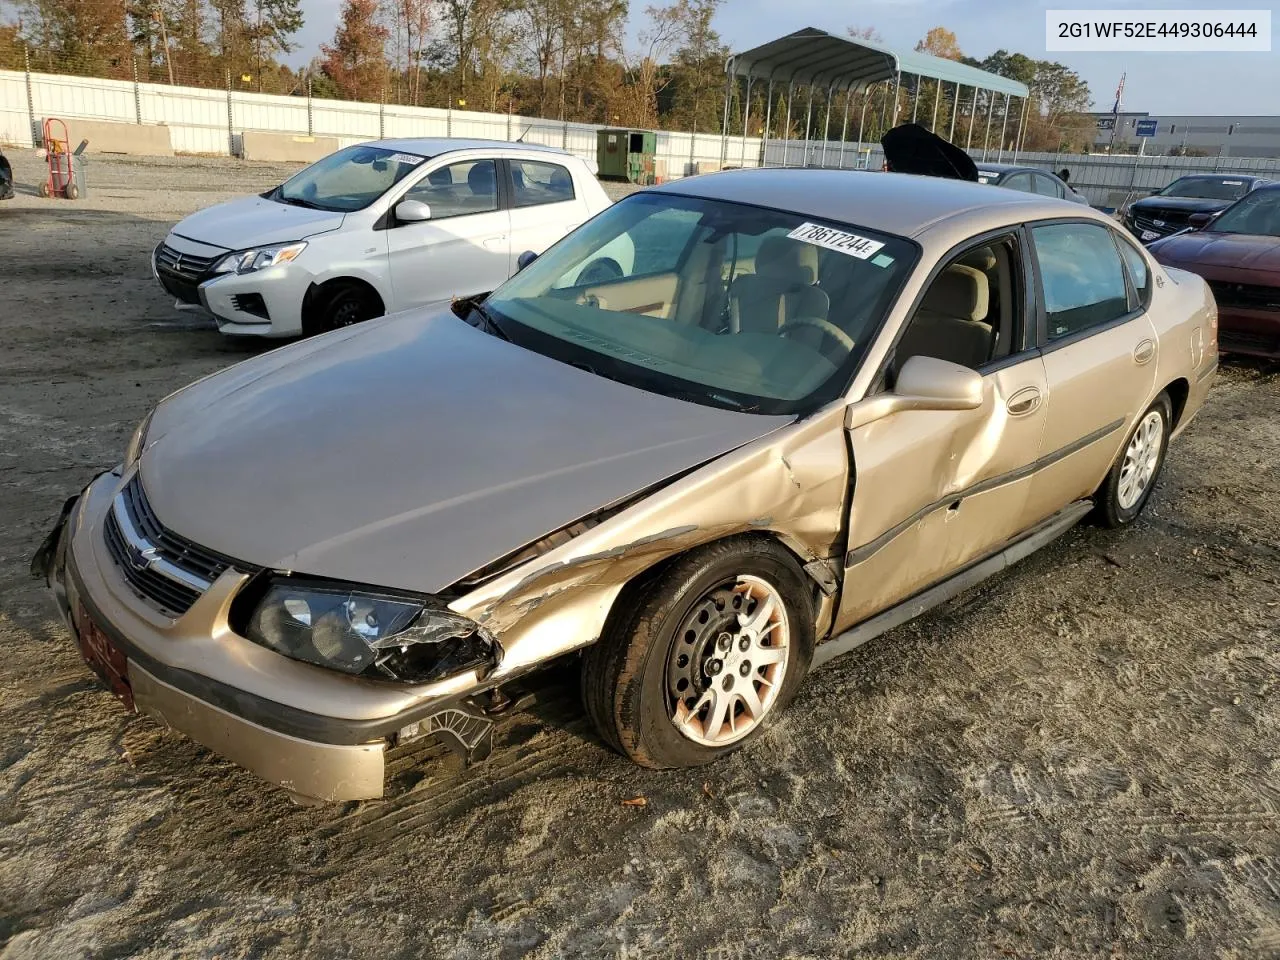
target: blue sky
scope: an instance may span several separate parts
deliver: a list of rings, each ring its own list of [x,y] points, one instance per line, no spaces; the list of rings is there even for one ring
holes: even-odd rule
[[[1256,0],[1199,0],[1195,3],[1173,0],[885,0],[726,0],[717,18],[716,26],[731,49],[742,50],[808,25],[840,34],[849,26],[875,27],[889,45],[910,48],[933,26],[942,25],[955,32],[964,53],[980,58],[1001,47],[1037,58],[1060,60],[1082,75],[1094,95],[1096,109],[1110,110],[1121,72],[1127,72],[1125,108],[1146,111],[1154,115],[1195,114],[1218,115],[1280,114],[1280,45],[1273,36],[1273,52],[1172,54],[1158,53],[1045,53],[1045,9],[1273,9],[1273,31],[1280,23],[1280,16],[1269,3]],[[309,21],[300,40],[310,51],[332,36],[340,0],[302,0]],[[639,30],[644,7],[663,0],[632,0],[631,35]]]

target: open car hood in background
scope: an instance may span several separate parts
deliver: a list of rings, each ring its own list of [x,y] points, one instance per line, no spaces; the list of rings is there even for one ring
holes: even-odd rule
[[[965,180],[978,182],[978,171],[974,162],[965,151],[915,123],[906,123],[887,131],[880,141],[891,172]]]

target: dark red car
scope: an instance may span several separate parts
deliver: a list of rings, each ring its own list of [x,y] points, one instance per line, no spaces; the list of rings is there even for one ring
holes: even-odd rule
[[[1149,249],[1161,264],[1199,274],[1209,283],[1219,307],[1219,341],[1222,351],[1280,359],[1280,184],[1251,191],[1212,219],[1204,213],[1195,218],[1191,229],[1151,243]]]

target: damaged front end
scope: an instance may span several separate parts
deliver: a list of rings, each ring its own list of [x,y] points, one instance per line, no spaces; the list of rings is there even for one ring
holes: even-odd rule
[[[231,624],[249,639],[286,657],[371,680],[408,684],[432,684],[473,670],[481,682],[502,662],[502,648],[483,627],[430,598],[320,580],[264,574],[241,593],[231,611]]]
[[[841,402],[740,447],[621,504],[615,504],[500,561],[459,584],[463,593],[448,605],[500,638],[505,658],[489,680],[501,684],[596,641],[625,586],[647,570],[682,553],[714,541],[738,535],[769,535],[791,550],[812,581],[819,639],[831,626],[850,484],[849,458],[841,425],[845,407]]]

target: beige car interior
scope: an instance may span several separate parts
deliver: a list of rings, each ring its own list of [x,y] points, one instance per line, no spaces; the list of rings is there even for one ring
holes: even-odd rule
[[[950,262],[932,281],[896,349],[895,365],[898,370],[910,357],[920,355],[942,359],[974,369],[1011,352],[1014,338],[1015,280],[1015,245],[1010,237],[967,251]]]
[[[810,244],[793,241],[781,236],[769,236],[762,241],[755,256],[754,271],[734,278],[729,291],[729,312],[730,332],[773,333],[789,322],[803,317],[827,319],[830,309],[829,295],[818,286],[818,248]]]
[[[724,302],[725,334],[775,334],[785,325],[803,319],[829,320],[832,298],[823,279],[837,274],[844,282],[836,284],[838,291],[846,289],[850,258],[842,254],[832,254],[829,261],[820,256],[830,252],[777,234],[763,238],[753,257],[731,258],[732,244],[726,239],[717,244],[695,244],[681,271],[649,275],[596,284],[576,292],[578,302],[620,312],[628,312],[712,326],[718,322],[716,302]],[[831,349],[829,337],[816,328],[792,328],[787,335],[816,349]],[[714,290],[715,281],[708,278],[721,267],[720,283],[728,281],[727,289]],[[843,350],[832,359],[842,359]]]

